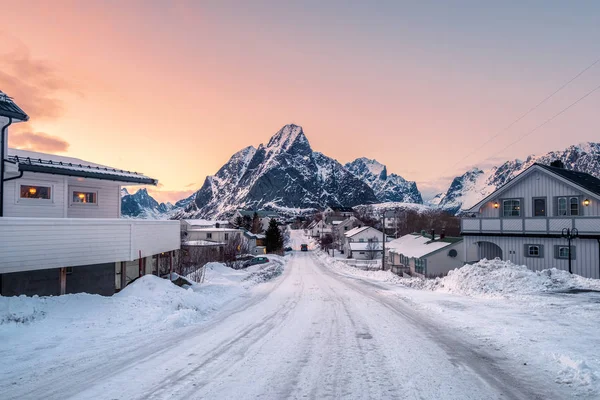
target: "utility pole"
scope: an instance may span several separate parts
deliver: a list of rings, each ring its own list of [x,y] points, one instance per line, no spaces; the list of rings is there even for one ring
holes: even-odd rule
[[[386,240],[385,227],[386,211],[384,208],[383,215],[383,229],[382,227],[383,235],[382,254],[382,270],[385,271],[385,248]]]
[[[569,273],[572,273],[572,264],[571,245],[571,241],[577,237],[578,237],[578,230],[575,228],[571,229],[567,228],[563,228],[561,236],[564,238],[567,238],[568,242],[568,265]]]

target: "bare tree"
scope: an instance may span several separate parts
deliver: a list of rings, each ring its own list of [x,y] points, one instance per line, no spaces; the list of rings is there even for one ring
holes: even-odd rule
[[[236,269],[240,269],[243,263],[238,257],[249,253],[249,245],[248,240],[246,240],[240,232],[240,234],[231,235],[223,248],[223,260],[227,266]]]
[[[377,238],[373,237],[375,238],[369,239],[369,240],[365,248],[365,255],[367,259],[372,260],[376,259],[380,257],[380,253],[382,249]]]
[[[334,242],[334,239],[332,235],[330,234],[326,234],[322,236],[320,240],[320,247],[328,252],[330,248],[331,249]]]
[[[209,247],[205,246],[186,246],[181,249],[180,254],[175,271],[180,275],[196,282],[201,282],[204,275],[204,267],[206,263],[213,261],[218,261],[222,256],[219,248],[213,246]]]

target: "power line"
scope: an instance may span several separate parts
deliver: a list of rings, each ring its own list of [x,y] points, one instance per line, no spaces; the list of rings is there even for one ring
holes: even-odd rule
[[[493,140],[516,124],[528,115],[537,109],[555,95],[561,91],[587,71],[593,67],[600,62],[600,57],[593,62],[593,63],[589,65],[545,98],[516,119],[504,128],[495,134],[477,148],[469,153],[449,168],[453,168],[472,155],[483,148]]]
[[[600,84],[593,89],[584,95],[556,114],[549,118],[541,124],[537,126],[520,137],[516,140],[509,144],[505,147],[491,156],[489,157],[494,157],[510,147],[524,139],[526,137],[533,133],[544,126],[549,123],[556,118],[567,111],[578,103],[586,98],[592,94],[596,91],[600,89]]]

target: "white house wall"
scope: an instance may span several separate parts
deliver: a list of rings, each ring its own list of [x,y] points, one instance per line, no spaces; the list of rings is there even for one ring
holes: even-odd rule
[[[79,178],[79,179],[58,175],[24,172],[22,178],[5,182],[4,203],[4,215],[8,217],[32,217],[55,218],[120,218],[120,185],[116,182]],[[52,200],[20,199],[19,192],[20,185],[44,185],[51,186]],[[93,205],[83,204],[71,204],[72,189],[81,190],[87,190],[97,192],[97,204]]]
[[[465,255],[465,249],[462,242],[458,242],[441,249],[441,250],[426,257],[427,261],[427,268],[426,272],[429,276],[433,275],[446,274],[451,270],[462,267],[464,265]],[[448,256],[448,252],[452,249],[456,250],[458,256],[454,257]]]
[[[559,245],[563,246],[567,245],[566,239],[558,238],[550,238],[495,236],[464,236],[464,248],[468,249],[472,246],[476,247],[478,242],[491,242],[499,246],[502,250],[502,259],[509,260],[515,264],[524,265],[533,270],[540,270],[554,268],[568,271],[568,260],[558,259],[554,258],[554,246]],[[575,255],[576,259],[572,261],[572,269],[573,273],[590,278],[600,278],[600,267],[599,263],[600,257],[598,240],[594,239],[585,239],[577,238],[572,243],[576,248]],[[539,245],[543,246],[544,258],[535,258],[525,257],[525,252],[524,248],[525,244]]]
[[[582,210],[584,216],[600,216],[600,202],[554,177],[539,171],[533,171],[526,177],[505,192],[501,193],[497,198],[485,204],[481,210],[481,217],[486,218],[496,218],[500,217],[501,207],[497,208],[493,208],[493,202],[497,200],[501,205],[501,199],[516,198],[521,198],[525,200],[521,206],[524,211],[524,217],[528,218],[533,216],[533,198],[538,197],[546,197],[547,216],[554,216],[555,214],[553,198],[559,196],[581,196],[591,201],[589,206],[584,206],[580,204],[580,210]]]

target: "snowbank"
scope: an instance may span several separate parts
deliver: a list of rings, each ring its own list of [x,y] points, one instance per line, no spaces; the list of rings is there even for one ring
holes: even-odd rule
[[[431,280],[414,278],[400,280],[402,284],[415,288],[461,294],[471,296],[492,296],[516,294],[536,294],[546,292],[550,292],[574,290],[600,290],[600,280],[586,278],[553,268],[541,271],[533,271],[522,265],[516,265],[509,261],[496,260],[488,260],[484,259],[475,264],[469,265],[450,271],[446,277]]]

